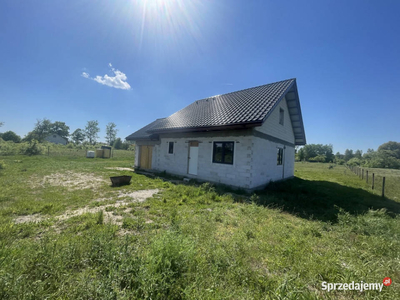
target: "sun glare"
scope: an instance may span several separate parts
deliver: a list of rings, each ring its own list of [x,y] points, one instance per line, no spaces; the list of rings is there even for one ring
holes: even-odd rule
[[[140,50],[146,41],[151,43],[154,47],[159,47],[161,52],[167,48],[179,51],[180,47],[188,47],[194,44],[197,47],[202,44],[202,36],[199,24],[204,21],[205,2],[198,0],[143,0],[139,1],[135,1],[136,16],[140,18],[140,31],[138,39]],[[140,16],[138,14],[140,10]]]

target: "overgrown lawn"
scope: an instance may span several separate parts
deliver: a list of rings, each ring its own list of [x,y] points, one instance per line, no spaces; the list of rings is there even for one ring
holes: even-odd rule
[[[0,299],[235,299],[399,299],[400,263],[400,204],[394,200],[381,198],[370,193],[362,181],[344,167],[339,166],[329,169],[327,164],[297,164],[294,180],[272,184],[267,190],[248,195],[209,185],[173,183],[127,171],[105,169],[116,167],[131,168],[132,160],[128,158],[99,159],[9,156],[0,158],[5,163],[0,175]],[[381,291],[346,291],[326,292],[321,289],[321,282],[362,282],[381,283],[384,277],[391,277],[393,284]],[[160,191],[144,202],[135,202],[127,196],[135,191],[156,189]],[[118,175],[132,175],[132,185],[112,188],[108,177]],[[95,213],[85,213],[71,217],[64,216],[68,212],[113,204],[125,201],[121,206],[109,206]],[[68,178],[88,181],[88,185],[68,183]],[[107,222],[107,212],[115,216],[118,222]],[[15,222],[33,217],[32,222]]]

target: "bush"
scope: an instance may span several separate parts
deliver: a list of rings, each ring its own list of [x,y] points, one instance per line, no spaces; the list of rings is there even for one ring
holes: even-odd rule
[[[358,158],[354,158],[350,159],[347,163],[348,165],[353,166],[360,166],[362,164],[362,160]]]
[[[309,159],[310,162],[325,162],[326,160],[326,156],[324,155],[318,155]]]
[[[18,145],[13,142],[10,142],[0,141],[0,154],[1,156],[14,155],[18,153]]]
[[[44,152],[44,148],[42,145],[41,146],[37,140],[31,140],[33,141],[29,142],[28,147],[25,149],[24,154],[27,155],[31,156],[34,155],[39,155],[43,153]]]
[[[340,165],[344,165],[345,164],[345,160],[343,159],[337,159],[335,160],[336,164]]]
[[[5,168],[5,164],[3,160],[0,160],[0,170]]]

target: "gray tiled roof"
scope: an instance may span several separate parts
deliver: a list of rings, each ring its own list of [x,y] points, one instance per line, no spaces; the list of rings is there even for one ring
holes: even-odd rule
[[[162,132],[170,130],[176,130],[188,128],[192,128],[222,126],[262,122],[275,105],[289,89],[295,81],[295,79],[290,79],[282,81],[251,88],[230,93],[211,97],[196,101],[179,111],[166,118],[162,119],[147,130],[151,132]]]
[[[287,104],[295,137],[295,145],[304,145],[306,142],[305,134],[297,88],[296,79],[290,79],[282,81],[273,83],[238,91],[222,95],[211,97],[196,101],[179,111],[166,118],[156,120],[127,137],[128,140],[146,139],[150,138],[152,134],[157,135],[157,134],[175,131],[189,131],[218,130],[232,128],[231,125],[248,126],[261,126],[264,121],[273,110],[282,98],[286,95]]]
[[[142,139],[146,139],[150,137],[151,135],[148,131],[151,129],[160,122],[164,118],[159,118],[161,119],[157,119],[144,127],[133,133],[127,137],[125,138],[128,140]]]

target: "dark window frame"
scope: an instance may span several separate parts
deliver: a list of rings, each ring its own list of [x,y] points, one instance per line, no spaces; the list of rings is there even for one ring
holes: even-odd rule
[[[277,148],[277,165],[283,165],[284,148]]]
[[[233,165],[234,163],[235,141],[214,141],[213,144],[212,163],[215,163],[229,165]],[[232,144],[232,162],[225,162],[225,145],[228,144]],[[220,143],[222,144],[222,148],[221,161],[216,161],[215,159],[216,151],[216,144],[217,144]]]
[[[280,125],[284,125],[284,109],[280,108],[279,123]]]
[[[174,154],[174,142],[168,142],[168,154]],[[171,146],[172,144],[172,148]]]

